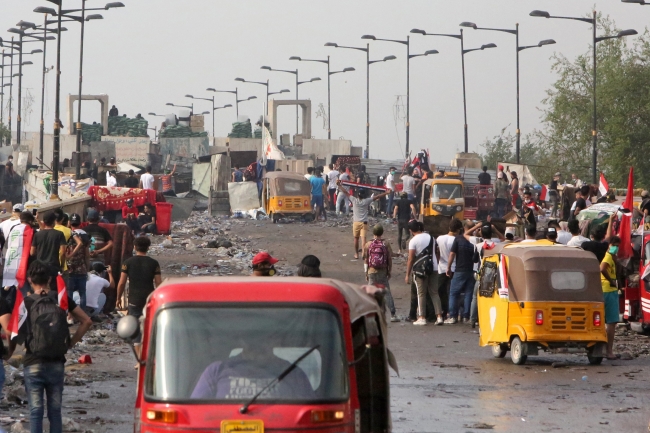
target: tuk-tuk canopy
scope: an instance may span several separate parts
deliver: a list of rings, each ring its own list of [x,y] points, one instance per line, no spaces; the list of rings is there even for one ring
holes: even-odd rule
[[[272,196],[309,196],[311,192],[311,183],[302,175],[297,173],[287,172],[275,172],[267,172],[263,178],[268,180],[268,187]]]
[[[603,298],[600,277],[600,269],[598,261],[593,253],[574,247],[569,247],[561,245],[546,245],[534,243],[513,243],[498,246],[486,253],[486,257],[500,254],[500,260],[507,256],[507,272],[509,295],[510,301],[521,302],[547,301],[570,302],[582,301],[591,302],[602,302]]]

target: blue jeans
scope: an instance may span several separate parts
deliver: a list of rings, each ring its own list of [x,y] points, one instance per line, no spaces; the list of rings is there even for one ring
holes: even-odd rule
[[[505,215],[506,211],[506,207],[508,202],[507,199],[500,198],[496,198],[495,201],[496,213],[496,217],[501,218]]]
[[[44,407],[43,394],[44,390],[47,400],[47,416],[50,423],[50,433],[62,433],[62,417],[61,413],[63,388],[64,384],[64,363],[60,362],[53,362],[31,365],[24,368],[24,374],[25,386],[28,398],[30,414],[30,433],[43,433],[43,423]]]
[[[0,363],[0,400],[2,397],[2,390],[6,379],[5,374],[4,363]]]
[[[86,305],[86,292],[87,274],[70,274],[68,278],[68,284],[67,288],[68,294],[72,296],[73,292],[78,292],[80,300],[79,306],[85,311]]]
[[[456,271],[453,276],[450,286],[449,307],[449,314],[451,318],[457,318],[460,304],[459,300],[461,293],[464,293],[463,312],[463,318],[470,319],[470,311],[474,288],[475,280],[473,271]]]
[[[389,218],[392,217],[393,210],[394,192],[391,192],[387,197],[387,201],[388,203],[386,211],[386,213]]]

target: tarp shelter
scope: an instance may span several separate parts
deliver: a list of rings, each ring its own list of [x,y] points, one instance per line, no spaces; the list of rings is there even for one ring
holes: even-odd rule
[[[509,163],[507,162],[497,162],[497,173],[498,171],[498,165],[503,165],[505,173],[509,176],[509,172],[515,171],[519,180],[520,188],[527,184],[533,185],[537,185],[539,184],[530,171],[527,165]]]

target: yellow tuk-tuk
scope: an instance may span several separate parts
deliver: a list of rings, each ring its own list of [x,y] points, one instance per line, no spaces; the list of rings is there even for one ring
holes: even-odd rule
[[[449,223],[452,218],[463,219],[465,206],[464,197],[464,186],[460,174],[453,172],[445,172],[443,177],[438,177],[424,181],[420,206],[420,222],[423,222],[426,231],[435,236],[443,235],[448,233]]]
[[[310,204],[311,184],[303,175],[289,172],[277,172],[272,172],[266,173],[263,180],[263,207],[265,212],[272,220],[274,224],[281,218],[293,217],[304,218],[308,220],[314,219]]]
[[[593,253],[576,248],[557,245],[548,245],[548,242],[539,242],[504,244],[486,252],[482,263],[478,299],[480,346],[492,346],[493,356],[503,358],[510,349],[513,364],[524,364],[528,355],[537,355],[539,349],[552,353],[586,353],[590,364],[600,364],[606,353],[606,337],[603,295],[601,287],[599,264]]]

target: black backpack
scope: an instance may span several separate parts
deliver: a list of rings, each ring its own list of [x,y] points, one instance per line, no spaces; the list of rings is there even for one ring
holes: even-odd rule
[[[43,296],[33,295],[32,297],[35,301],[30,308],[29,313],[30,336],[27,344],[30,351],[35,356],[52,359],[63,357],[68,351],[70,340],[70,334],[67,321],[67,314],[57,303],[54,299],[49,296]]]
[[[420,254],[416,256],[415,261],[413,267],[413,272],[416,277],[424,278],[434,273],[433,258],[432,259],[434,239],[433,236],[430,236],[430,242],[427,248],[424,249]]]

